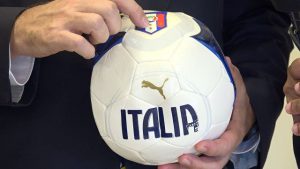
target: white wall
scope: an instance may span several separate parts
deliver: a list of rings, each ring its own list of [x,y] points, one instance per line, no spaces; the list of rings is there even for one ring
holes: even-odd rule
[[[283,110],[276,124],[275,132],[273,138],[270,149],[264,169],[297,169],[297,167],[294,156],[292,146],[292,134],[291,130],[292,124],[292,117],[289,115]],[[294,49],[291,56],[290,63],[296,58],[300,58],[300,53],[298,50]]]

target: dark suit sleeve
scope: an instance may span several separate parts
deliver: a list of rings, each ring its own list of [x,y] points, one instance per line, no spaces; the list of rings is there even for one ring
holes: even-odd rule
[[[14,21],[17,16],[23,9],[24,8],[18,7],[0,7],[0,26],[0,56],[0,105],[6,105],[10,103],[11,101],[11,94],[9,76],[9,46],[10,36]]]
[[[239,69],[244,79],[249,97],[255,114],[261,138],[259,149],[261,153],[260,155],[261,167],[264,164],[267,154],[277,118],[282,109],[284,95],[282,89],[284,83],[286,79],[286,73],[288,62],[290,52],[292,48],[292,44],[287,33],[290,22],[287,15],[275,11],[270,2],[266,0],[247,0],[243,1],[235,0],[229,0],[224,2],[225,7],[224,16],[224,50],[225,54],[231,57],[232,61]]]
[[[24,93],[22,98],[19,104],[13,104],[11,101],[11,92],[9,76],[9,45],[11,32],[14,22],[16,18],[24,9],[24,7],[0,7],[0,62],[0,106],[21,106],[28,105],[32,100],[34,94],[36,90],[36,83],[32,81],[37,76],[37,72],[38,64],[35,65],[33,71],[31,80],[26,84]]]

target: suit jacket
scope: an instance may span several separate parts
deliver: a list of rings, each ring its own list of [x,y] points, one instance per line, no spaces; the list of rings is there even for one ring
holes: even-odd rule
[[[16,16],[28,5],[35,4],[33,0],[16,1],[7,0],[0,3],[0,105],[0,168],[17,169],[21,168],[36,169],[40,168],[47,169],[69,169],[94,169],[99,168],[114,169],[119,167],[120,157],[110,151],[101,138],[94,122],[91,108],[89,87],[93,64],[91,60],[86,60],[74,53],[62,52],[36,61],[34,71],[29,81],[26,85],[24,96],[19,104],[11,104],[10,88],[8,76],[8,48],[10,33]],[[289,20],[287,16],[274,10],[268,0],[215,0],[199,0],[195,1],[189,0],[182,1],[178,0],[137,0],[146,9],[177,11],[182,11],[202,21],[210,28],[221,45],[226,55],[230,56],[233,62],[241,70],[257,121],[261,138],[259,149],[260,153],[260,166],[262,167],[266,158],[273,132],[276,120],[282,108],[283,100],[282,87],[285,81],[287,64],[292,45],[287,34],[287,29],[289,25]],[[128,169],[135,168],[146,168],[126,161]]]

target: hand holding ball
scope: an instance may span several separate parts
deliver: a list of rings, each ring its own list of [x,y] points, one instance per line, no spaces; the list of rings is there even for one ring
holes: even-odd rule
[[[225,131],[230,119],[234,101],[234,86],[231,75],[220,48],[211,33],[204,24],[183,13],[159,12],[146,12],[150,25],[147,29],[136,29],[128,18],[124,17],[122,22],[126,27],[124,35],[118,39],[96,64],[93,71],[91,85],[91,97],[94,117],[101,136],[113,151],[129,160],[148,165],[155,165],[176,162],[179,156],[186,153],[196,153],[193,145],[202,140],[218,138]]]

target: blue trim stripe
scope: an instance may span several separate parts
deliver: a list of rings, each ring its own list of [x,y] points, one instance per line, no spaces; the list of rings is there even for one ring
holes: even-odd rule
[[[194,18],[193,18],[196,23],[198,24],[201,29],[200,33],[196,35],[192,36],[192,38],[193,38],[206,47],[217,56],[224,66],[232,84],[233,84],[235,96],[236,96],[236,87],[232,74],[228,65],[226,61],[223,53],[221,48],[214,37],[213,33],[212,33],[206,25],[200,21]]]
[[[109,38],[105,43],[101,44],[95,46],[96,49],[95,56],[93,59],[94,64],[96,64],[102,57],[104,55],[112,48],[117,45],[121,43],[122,43],[124,35],[126,34],[124,33],[119,33],[119,34],[109,37]]]
[[[167,27],[167,13],[169,12],[162,11],[159,11],[155,12],[146,12],[145,14],[147,18],[147,15],[154,14],[158,15],[159,14],[165,15],[164,16],[164,24],[166,24],[162,27],[159,27],[157,24],[157,30],[153,32],[150,32],[146,31],[146,28],[142,28],[136,27],[135,29],[137,30],[151,35],[152,34],[153,34]],[[151,24],[151,21],[149,21],[149,24]],[[157,22],[159,21],[154,21]]]

